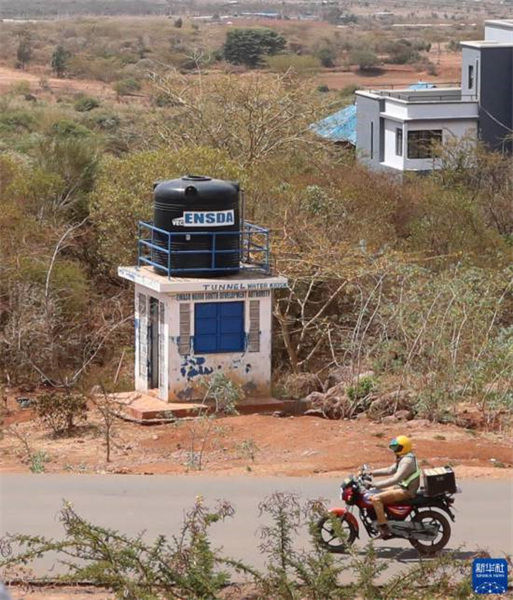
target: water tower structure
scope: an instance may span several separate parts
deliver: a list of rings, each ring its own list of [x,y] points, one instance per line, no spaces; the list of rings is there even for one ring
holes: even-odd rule
[[[135,285],[135,387],[140,393],[155,390],[161,400],[179,402],[201,399],[204,392],[201,379],[219,371],[241,385],[248,396],[269,396],[271,392],[272,290],[287,287],[287,279],[272,273],[270,262],[269,233],[267,229],[244,221],[240,186],[235,182],[189,175],[175,180],[159,182],[154,189],[154,222],[139,222],[137,266],[119,267],[117,274]]]

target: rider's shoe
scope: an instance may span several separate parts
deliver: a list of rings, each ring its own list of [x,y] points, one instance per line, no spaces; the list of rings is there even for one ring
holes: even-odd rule
[[[393,537],[392,531],[387,523],[383,524],[379,524],[378,527],[379,534],[378,538],[385,540],[389,539]]]

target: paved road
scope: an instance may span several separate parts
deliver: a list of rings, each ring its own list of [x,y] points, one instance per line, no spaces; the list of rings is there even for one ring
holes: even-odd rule
[[[211,531],[214,544],[223,546],[226,555],[239,558],[260,568],[265,562],[256,549],[260,541],[256,529],[263,523],[258,518],[258,502],[274,491],[298,492],[303,498],[328,498],[336,503],[340,479],[312,478],[260,478],[254,477],[160,476],[18,475],[1,475],[0,480],[0,533],[15,532],[60,537],[62,529],[56,517],[63,499],[71,501],[80,514],[96,523],[131,534],[146,530],[149,538],[161,534],[169,536],[178,531],[184,511],[193,504],[196,496],[200,494],[208,501],[228,499],[236,509],[236,516],[227,522],[215,525]],[[454,550],[465,544],[465,555],[478,548],[486,548],[494,557],[513,550],[513,480],[485,481],[459,481],[464,493],[456,497],[457,514],[450,546]],[[395,541],[379,543],[379,556],[395,558],[398,565],[416,560],[416,554],[407,543]],[[52,558],[38,564],[38,571],[46,574],[52,565]],[[304,536],[299,542],[306,542]]]

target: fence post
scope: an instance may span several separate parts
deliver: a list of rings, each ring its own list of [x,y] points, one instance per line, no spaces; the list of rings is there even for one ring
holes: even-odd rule
[[[168,258],[167,262],[168,280],[171,276],[171,238],[172,234],[168,232],[168,241],[167,258]]]
[[[270,251],[269,242],[270,244],[269,237],[269,230],[267,230],[265,235],[266,237],[266,274],[270,274]]]
[[[139,220],[138,225],[138,249],[137,266],[138,270],[140,268],[141,258],[141,223]]]

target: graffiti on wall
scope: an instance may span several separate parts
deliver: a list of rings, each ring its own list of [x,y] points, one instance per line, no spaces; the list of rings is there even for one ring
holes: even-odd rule
[[[206,359],[202,357],[185,356],[182,361],[180,371],[182,376],[187,378],[189,381],[199,376],[203,376],[210,375],[214,369],[210,367],[206,366]]]

